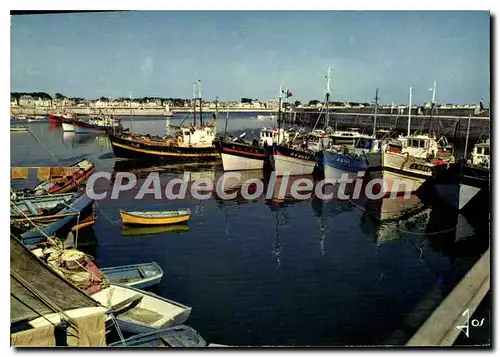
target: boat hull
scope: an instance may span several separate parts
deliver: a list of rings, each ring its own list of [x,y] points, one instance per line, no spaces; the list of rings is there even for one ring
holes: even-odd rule
[[[256,146],[245,144],[230,142],[223,140],[215,141],[215,145],[221,155],[224,171],[231,171],[254,170],[263,169],[265,156],[263,147]]]
[[[108,132],[108,137],[111,143],[113,151],[116,157],[134,160],[139,160],[151,162],[167,162],[171,163],[178,162],[201,162],[216,161],[220,160],[220,155],[218,151],[214,146],[198,147],[187,147],[171,146],[146,143],[142,141],[134,141],[127,138],[123,138]]]
[[[189,307],[146,291],[141,290],[121,284],[111,284],[110,288],[105,289],[91,296],[93,299],[106,306],[113,301],[113,296],[110,296],[110,291],[115,291],[111,294],[117,297],[117,302],[121,302],[129,296],[141,296],[143,300],[139,304],[137,314],[120,313],[116,317],[120,329],[125,332],[135,334],[139,334],[153,332],[183,324],[189,317],[192,309]],[[158,312],[161,316],[160,321],[150,322],[140,317],[148,309],[150,304],[156,306],[154,311],[150,310],[147,312],[152,313]],[[137,309],[133,306],[132,310]]]
[[[297,150],[278,146],[273,146],[270,158],[270,164],[273,171],[275,171],[277,176],[290,175],[308,175],[312,174],[316,165],[316,160],[315,155]]]
[[[205,347],[207,346],[206,342],[195,330],[188,326],[184,325],[180,325],[174,327],[156,332],[133,336],[123,341],[118,341],[107,346],[110,347],[165,347],[165,341],[167,341],[169,347]]]
[[[54,222],[41,226],[36,227],[20,235],[21,241],[26,245],[33,245],[47,240],[46,235],[62,233],[63,234],[69,232],[74,225],[79,221],[82,220],[92,213],[94,200],[93,200],[84,193],[82,193],[69,203],[69,207],[65,208],[56,214],[68,214],[74,212],[80,212],[80,220],[77,215],[69,215],[61,218]]]
[[[180,214],[176,216],[160,217],[151,217],[141,216],[129,213],[130,212],[120,211],[120,215],[123,225],[129,225],[142,226],[167,225],[185,223],[190,219],[190,211],[184,214]]]
[[[152,263],[124,266],[105,268],[101,269],[101,271],[111,283],[120,283],[139,289],[145,289],[156,285],[160,283],[164,273],[157,263],[153,262]],[[148,270],[153,272],[148,274]]]
[[[317,160],[323,165],[324,179],[340,182],[340,180],[344,180],[348,182],[353,179],[362,178],[367,168],[367,163],[363,157],[354,157],[333,152],[325,150],[318,153],[320,160]]]
[[[371,179],[380,180],[378,187],[384,192],[384,196],[392,195],[411,194],[419,190],[424,182],[432,178],[432,173],[435,165],[429,163],[424,160],[412,157],[404,154],[389,152],[380,153],[381,161],[381,165],[378,167],[375,166],[374,161],[368,161],[368,168],[367,170],[370,174]],[[379,195],[379,191],[375,189],[373,192]],[[374,155],[375,161],[376,164],[376,155]],[[374,181],[373,186],[377,185]]]
[[[79,122],[75,122],[74,127],[74,129],[75,133],[80,134],[93,134],[91,133],[100,134],[105,133],[108,129],[112,130],[111,128],[103,127],[98,127]]]

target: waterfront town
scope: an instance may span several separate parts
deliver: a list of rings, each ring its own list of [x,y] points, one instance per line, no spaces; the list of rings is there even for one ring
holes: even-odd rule
[[[49,111],[56,108],[63,109],[99,109],[103,110],[124,109],[144,110],[151,109],[161,110],[167,106],[172,110],[183,110],[192,108],[192,99],[147,97],[139,98],[109,98],[103,97],[95,99],[74,98],[58,93],[52,96],[46,93],[11,93],[11,109],[18,110],[36,109]],[[202,109],[206,111],[213,110],[217,107],[221,110],[231,110],[276,111],[278,107],[278,102],[277,98],[265,100],[243,98],[239,101],[209,100],[202,100]],[[482,99],[476,103],[470,104],[454,104],[442,103],[437,105],[437,110],[464,109],[473,109],[474,115],[481,115],[484,111],[485,107]],[[350,108],[357,109],[372,108],[374,103],[360,102],[343,102],[333,101],[329,103],[331,109],[340,108]],[[292,100],[290,106],[298,108],[321,108],[325,105],[323,100],[311,99],[308,103]],[[401,113],[408,108],[408,104],[397,104],[393,102],[389,104],[379,103],[379,109],[390,109],[391,114]],[[424,108],[430,108],[431,101],[425,103],[420,107],[414,106],[421,114]]]

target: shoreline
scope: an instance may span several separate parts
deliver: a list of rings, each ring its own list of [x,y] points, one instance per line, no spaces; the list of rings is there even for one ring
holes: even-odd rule
[[[51,112],[56,112],[58,111],[74,113],[78,115],[88,115],[93,113],[98,114],[100,109],[88,108],[72,108],[68,107],[66,108],[46,107],[40,108],[18,107],[11,107],[11,114],[16,115],[47,115]],[[102,113],[107,114],[113,114],[119,116],[164,116],[166,112],[164,107],[160,108],[134,109],[127,108],[101,109]],[[276,109],[239,108],[238,108],[218,108],[218,113],[276,113]],[[191,113],[193,112],[192,108],[174,107],[170,107],[170,114],[183,113]],[[204,113],[211,113],[215,112],[215,108],[208,108],[202,108]]]

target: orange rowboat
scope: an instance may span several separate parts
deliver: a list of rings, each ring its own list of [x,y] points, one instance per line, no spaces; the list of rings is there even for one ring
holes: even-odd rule
[[[120,215],[123,225],[164,225],[186,223],[190,218],[191,213],[190,209],[180,209],[178,210],[152,211],[135,211],[129,212],[122,210],[120,211]]]

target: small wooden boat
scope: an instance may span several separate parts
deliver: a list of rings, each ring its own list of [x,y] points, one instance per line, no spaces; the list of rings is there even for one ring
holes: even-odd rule
[[[45,177],[46,179],[31,189],[26,189],[15,193],[18,197],[49,194],[60,194],[74,191],[84,183],[95,171],[95,165],[91,160],[84,158],[67,167],[38,167],[37,170],[39,178]],[[29,168],[17,167],[13,167],[11,170],[11,177],[16,179],[21,178],[28,179],[29,171],[28,173]]]
[[[144,226],[126,226],[122,227],[122,235],[131,237],[134,236],[146,236],[164,233],[174,233],[185,232],[189,231],[189,226],[185,224],[173,224],[171,225],[166,225]]]
[[[63,245],[55,244],[48,241],[28,246],[32,253],[45,263],[59,275],[66,279],[89,295],[93,294],[110,285],[110,281],[105,275],[86,254],[81,251],[74,248],[63,248]]]
[[[112,283],[118,283],[133,287],[140,289],[144,289],[159,284],[163,276],[163,271],[159,265],[155,262],[141,264],[120,266],[115,267],[101,268],[101,270],[108,280]]]
[[[207,345],[206,341],[197,333],[197,331],[190,327],[185,325],[181,325],[159,331],[133,336],[123,341],[118,341],[107,346],[110,347],[184,347],[206,347]]]
[[[11,201],[11,224],[23,225],[27,225],[26,231],[20,235],[23,243],[27,245],[35,244],[46,240],[46,235],[61,233],[63,234],[81,220],[85,219],[87,215],[91,214],[94,201],[86,195],[86,193],[78,192],[80,193],[72,193],[46,196],[34,197],[27,199],[15,201]],[[31,222],[36,223],[35,228]]]
[[[120,329],[125,332],[138,334],[152,332],[183,324],[188,318],[191,312],[192,308],[148,292],[119,284],[111,284],[111,286],[96,293],[90,296],[95,300],[107,307],[114,310]]]
[[[151,211],[137,211],[127,212],[123,210],[120,211],[120,215],[123,225],[163,225],[184,223],[188,221],[190,217],[191,213],[190,209],[181,209],[179,210]]]

